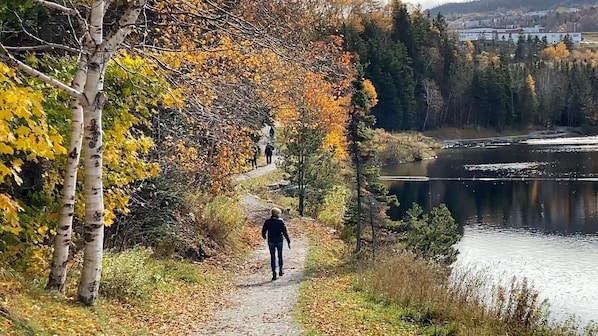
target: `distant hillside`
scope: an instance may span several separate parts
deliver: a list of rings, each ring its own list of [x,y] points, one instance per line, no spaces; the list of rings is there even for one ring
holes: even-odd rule
[[[596,6],[596,1],[588,0],[479,0],[470,2],[454,3],[449,3],[432,8],[431,11],[434,14],[439,12],[444,15],[454,13],[459,14],[492,12],[510,10],[541,11],[563,7],[567,8],[572,7],[579,7]]]

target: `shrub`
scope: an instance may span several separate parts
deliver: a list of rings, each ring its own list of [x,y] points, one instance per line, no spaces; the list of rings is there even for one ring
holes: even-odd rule
[[[150,248],[140,247],[118,253],[106,253],[104,257],[102,277],[100,286],[100,290],[104,296],[115,299],[127,303],[142,301],[148,298],[152,291],[164,277],[164,269],[156,260],[152,258],[153,253]]]
[[[226,196],[212,196],[204,194],[203,195],[191,196],[191,200],[189,203],[192,207],[190,211],[195,223],[197,230],[203,235],[211,239],[221,246],[234,244],[237,236],[241,231],[241,229],[245,223],[246,219],[242,208],[237,200]]]
[[[407,248],[422,258],[447,265],[453,263],[456,259],[458,252],[453,246],[462,238],[458,231],[458,227],[449,210],[443,203],[437,207],[433,208],[429,214],[424,214],[422,208],[418,204],[413,203],[412,208],[407,211],[408,217],[407,221],[408,227],[408,231],[405,241]]]
[[[409,162],[436,157],[434,150],[441,147],[440,143],[431,138],[424,136],[419,133],[405,133],[395,134],[389,133],[381,129],[376,129],[375,134],[374,145],[378,153],[379,160],[384,163],[390,163]]]
[[[327,226],[332,227],[337,230],[341,227],[345,214],[347,200],[350,192],[344,186],[335,186],[330,193],[327,194],[324,200],[324,205],[317,218],[321,223]]]

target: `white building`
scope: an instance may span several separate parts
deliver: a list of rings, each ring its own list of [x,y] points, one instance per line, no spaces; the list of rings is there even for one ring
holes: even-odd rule
[[[496,41],[507,41],[511,40],[515,43],[517,43],[521,34],[527,41],[528,37],[534,40],[537,36],[540,41],[546,38],[548,43],[555,44],[565,39],[565,36],[569,35],[569,37],[573,44],[580,44],[582,40],[581,33],[575,32],[550,33],[544,32],[544,27],[540,26],[533,27],[529,27],[514,29],[479,28],[458,30],[459,41],[475,41],[479,40]]]

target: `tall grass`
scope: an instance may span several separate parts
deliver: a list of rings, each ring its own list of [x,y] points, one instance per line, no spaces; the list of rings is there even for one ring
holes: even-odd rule
[[[410,162],[435,157],[434,149],[440,148],[440,143],[419,133],[389,133],[378,128],[375,132],[374,144],[377,151],[379,160],[384,163],[389,163]]]
[[[118,253],[107,253],[104,258],[103,265],[103,272],[100,287],[101,292],[105,297],[112,298],[124,303],[136,302],[146,300],[159,283],[164,279],[164,267],[152,257],[153,253],[151,249],[147,248],[135,248]]]
[[[508,286],[497,286],[488,300],[485,280],[483,274],[466,272],[449,277],[449,269],[423,261],[408,253],[402,252],[367,266],[363,271],[361,285],[373,298],[406,307],[402,318],[425,327],[433,328],[433,334],[478,335],[553,335],[568,334],[559,332],[547,323],[548,302],[539,300],[538,293],[525,279],[520,282],[513,278]],[[443,331],[439,331],[438,326],[443,326]]]
[[[185,262],[162,259],[156,259],[152,249],[144,247],[139,247],[116,253],[105,253],[103,265],[103,271],[100,288],[102,295],[108,298],[115,299],[121,302],[131,304],[143,302],[150,298],[158,287],[172,281],[180,281],[191,284],[200,283],[203,277],[198,270],[197,265]]]

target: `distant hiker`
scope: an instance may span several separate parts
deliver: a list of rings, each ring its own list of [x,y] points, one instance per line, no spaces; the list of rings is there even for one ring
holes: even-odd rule
[[[270,254],[272,274],[272,280],[277,280],[276,265],[276,253],[278,257],[279,272],[278,275],[283,277],[283,236],[286,240],[290,250],[290,240],[285,223],[280,217],[281,213],[281,210],[277,208],[271,208],[271,217],[265,221],[262,230],[262,237],[267,240]]]
[[[273,138],[275,133],[275,131],[273,127],[274,126],[270,126],[270,128],[269,132],[270,138]]]
[[[253,148],[253,157],[251,158],[252,170],[258,168],[257,161],[260,151],[260,149],[258,145],[254,145]]]
[[[266,148],[265,146],[265,151],[267,162],[267,164],[271,164],[272,162],[272,157],[274,148],[271,143],[267,143]]]

